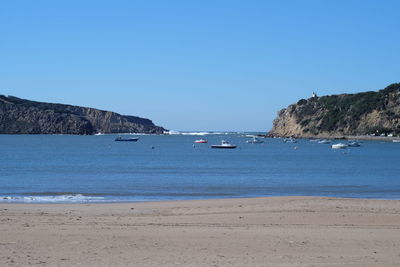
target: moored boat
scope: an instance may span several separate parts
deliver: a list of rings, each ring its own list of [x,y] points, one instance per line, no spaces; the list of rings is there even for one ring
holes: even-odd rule
[[[208,143],[208,140],[202,139],[197,139],[199,140],[195,140],[194,143]]]
[[[255,137],[253,137],[253,139],[245,141],[248,143],[255,144],[264,143],[264,141],[259,139]]]
[[[330,147],[333,149],[344,149],[348,147],[348,145],[346,144],[340,143],[336,143],[338,144],[334,144]]]
[[[238,146],[230,144],[228,141],[222,140],[221,143],[221,145],[212,145],[211,148],[229,149],[234,149]]]
[[[136,142],[140,139],[138,138],[126,138],[118,137],[114,139],[116,140],[114,141],[125,141],[132,142]]]
[[[361,146],[359,142],[352,140],[350,141],[349,141],[347,145],[350,147],[360,147]]]
[[[297,140],[295,138],[289,137],[291,138],[285,138],[282,140],[286,143],[297,143]]]
[[[319,141],[318,140],[318,144],[329,144],[332,142],[330,140],[324,139]]]

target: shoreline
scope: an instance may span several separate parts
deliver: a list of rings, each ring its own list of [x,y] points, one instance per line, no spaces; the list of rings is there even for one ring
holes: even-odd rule
[[[319,135],[317,136],[292,136],[293,138],[304,139],[324,139],[345,140],[354,140],[375,141],[380,141],[391,142],[394,140],[400,140],[400,137],[394,136],[393,137],[387,136],[371,136],[367,135],[355,136],[335,136],[323,135]],[[258,137],[269,138],[288,138],[291,136],[281,136],[261,135],[257,135]]]
[[[400,197],[393,198],[381,197],[374,197],[340,196],[318,195],[266,195],[262,196],[250,196],[228,197],[223,197],[219,196],[214,198],[194,198],[172,199],[161,199],[139,200],[89,200],[85,201],[81,200],[71,201],[38,201],[32,200],[28,201],[18,200],[12,201],[0,200],[0,205],[14,204],[19,205],[82,205],[86,205],[119,204],[151,203],[185,202],[196,201],[210,201],[250,199],[258,199],[281,198],[295,198],[300,197],[323,198],[345,199],[364,200],[399,200],[400,202]],[[7,196],[8,200],[11,198],[20,198],[19,196],[17,197]],[[89,194],[87,197],[91,197]]]
[[[281,198],[295,198],[299,197],[322,198],[327,198],[343,200],[360,200],[393,201],[400,201],[400,197],[398,198],[372,197],[346,197],[309,195],[275,195],[271,196],[263,196],[241,197],[229,198],[231,197],[223,198],[225,197],[211,198],[182,199],[170,199],[148,200],[139,200],[135,201],[131,200],[121,201],[96,201],[78,202],[80,201],[72,202],[50,202],[52,201],[46,202],[35,201],[29,202],[18,201],[12,202],[0,201],[0,206],[3,205],[104,205],[114,204],[117,205],[123,205],[147,203],[170,203],[202,201],[212,201],[231,200],[235,200],[258,199]]]
[[[396,266],[400,259],[400,200],[291,196],[277,197],[243,198],[117,203],[50,203],[0,203],[0,266],[28,266],[32,265],[53,266],[242,266]]]

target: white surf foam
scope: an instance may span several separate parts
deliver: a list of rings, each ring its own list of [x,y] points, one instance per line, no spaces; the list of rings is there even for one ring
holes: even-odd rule
[[[187,131],[186,132],[182,132],[171,130],[172,131],[165,132],[165,134],[174,135],[180,135],[197,136],[214,135],[221,135],[238,134],[235,132],[216,132],[198,131],[200,132],[195,131],[191,132]]]
[[[79,194],[74,195],[69,195],[46,196],[0,196],[0,202],[4,202],[27,203],[76,203],[97,202],[101,202],[105,200],[105,198],[104,197],[86,196]]]
[[[180,134],[185,135],[199,136],[203,136],[211,134],[208,132],[185,132]]]
[[[178,135],[181,133],[178,131],[171,130],[163,132],[166,134],[173,135]]]

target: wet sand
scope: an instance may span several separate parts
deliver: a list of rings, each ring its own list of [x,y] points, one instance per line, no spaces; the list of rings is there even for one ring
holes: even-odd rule
[[[400,200],[390,200],[340,199],[312,197],[272,197],[266,198],[184,201],[111,204],[0,204],[0,266],[265,266],[400,266]]]

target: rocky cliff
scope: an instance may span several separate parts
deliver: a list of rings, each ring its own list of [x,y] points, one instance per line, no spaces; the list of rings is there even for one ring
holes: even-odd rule
[[[400,135],[400,83],[390,85],[384,89],[378,91],[317,97],[313,97],[308,99],[302,99],[297,102],[278,112],[278,117],[274,120],[272,129],[269,133],[270,136],[319,137],[329,137],[354,136],[373,134],[379,135],[384,134],[389,134]]]
[[[161,134],[165,130],[161,127],[155,126],[151,120],[133,116],[125,116],[113,112],[100,110],[96,109],[69,105],[38,102],[21,99],[16,97],[0,95],[0,134],[69,134],[88,135],[100,132],[103,133],[148,133]]]

